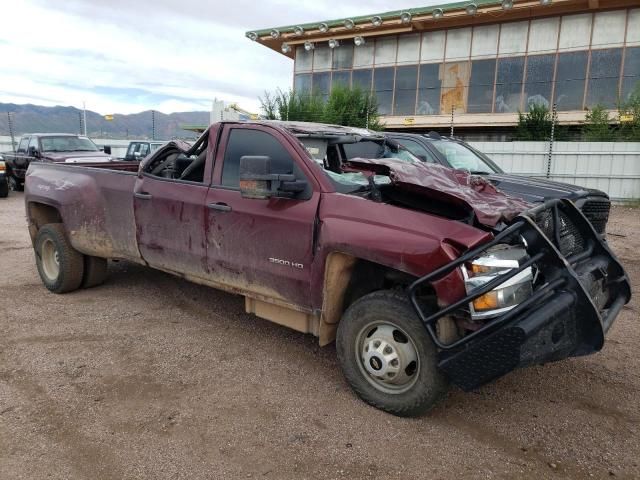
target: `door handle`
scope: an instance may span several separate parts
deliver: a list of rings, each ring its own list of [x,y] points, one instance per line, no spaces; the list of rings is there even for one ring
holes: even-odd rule
[[[229,212],[232,211],[232,207],[230,206],[225,203],[212,203],[207,205],[209,209],[225,212]]]
[[[135,195],[134,196],[139,199],[148,200],[152,198],[152,195],[148,193],[144,192],[137,192],[133,194]]]

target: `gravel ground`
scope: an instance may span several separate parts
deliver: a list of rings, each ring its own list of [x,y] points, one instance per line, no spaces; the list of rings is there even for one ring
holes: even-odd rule
[[[341,376],[333,347],[319,348],[313,337],[299,334],[244,313],[242,299],[129,263],[110,263],[110,278],[104,286],[60,296],[49,293],[39,281],[25,224],[22,194],[14,194],[0,203],[0,479],[180,479],[263,478],[267,479],[366,478],[640,478],[640,336],[638,328],[640,283],[640,209],[614,208],[609,240],[627,268],[633,282],[636,299],[624,309],[610,333],[605,349],[596,355],[518,371],[471,394],[453,390],[447,401],[425,418],[400,420],[358,401]]]

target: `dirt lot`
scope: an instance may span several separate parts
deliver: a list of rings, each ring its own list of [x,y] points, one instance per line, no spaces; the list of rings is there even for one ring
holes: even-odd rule
[[[39,281],[25,224],[22,194],[14,194],[0,203],[0,479],[165,479],[243,478],[288,479],[321,478],[607,478],[640,478],[640,339],[638,298],[640,294],[640,210],[615,208],[609,230],[611,243],[630,273],[636,297],[614,325],[605,349],[597,355],[519,371],[473,393],[453,391],[446,402],[426,418],[402,420],[368,407],[353,395],[340,374],[333,345],[321,350],[313,339],[243,313],[242,298],[191,284],[168,275],[126,263],[111,263],[109,280],[104,286],[60,296],[49,293]]]

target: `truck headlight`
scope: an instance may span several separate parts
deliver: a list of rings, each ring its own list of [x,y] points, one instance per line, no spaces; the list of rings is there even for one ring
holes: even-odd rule
[[[477,319],[491,317],[505,312],[513,308],[533,294],[533,268],[529,267],[480,297],[470,303],[471,318]],[[462,269],[465,280],[465,287],[468,294],[477,288],[517,268],[529,258],[524,248],[505,245],[498,245],[487,251],[483,256],[476,259]]]

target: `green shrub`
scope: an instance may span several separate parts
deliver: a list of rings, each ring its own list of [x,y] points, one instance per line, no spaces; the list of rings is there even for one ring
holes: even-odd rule
[[[587,112],[585,119],[585,125],[583,129],[583,134],[586,141],[605,142],[616,141],[616,133],[611,124],[611,120],[607,111],[603,105],[597,105]]]
[[[278,89],[273,95],[265,91],[265,96],[260,98],[261,105],[265,118],[294,121],[320,122],[378,130],[382,129],[378,112],[377,100],[372,95],[358,87],[352,88],[341,86],[335,86],[326,101],[316,92],[310,95],[302,95],[291,90],[287,92]]]
[[[544,141],[550,139],[552,124],[552,116],[550,110],[545,105],[537,104],[531,104],[527,113],[518,112],[518,123],[516,129],[515,139],[527,141]]]

